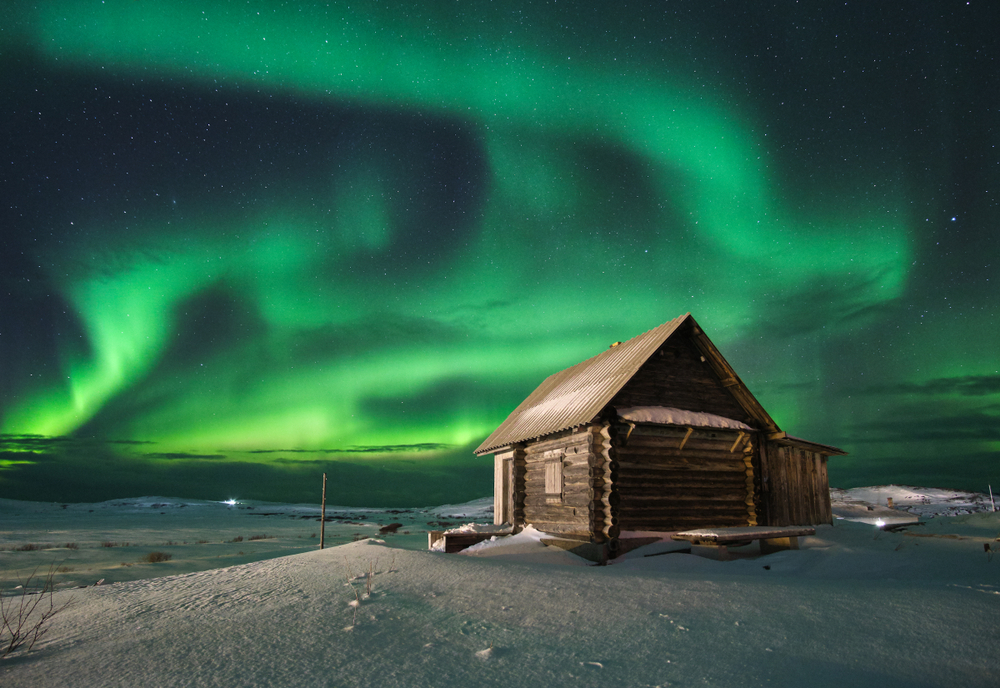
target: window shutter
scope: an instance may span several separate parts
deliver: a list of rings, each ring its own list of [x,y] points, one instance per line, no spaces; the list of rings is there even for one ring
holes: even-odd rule
[[[545,487],[546,495],[552,495],[561,496],[563,489],[563,465],[560,459],[555,461],[550,461],[545,464]]]

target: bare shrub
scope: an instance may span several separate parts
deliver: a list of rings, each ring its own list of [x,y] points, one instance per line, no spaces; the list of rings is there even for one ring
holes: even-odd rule
[[[25,543],[27,544],[16,546],[13,551],[36,551],[42,549],[42,546],[37,544],[31,543]]]
[[[234,538],[229,542],[235,543],[242,542],[244,538],[242,537],[244,536],[238,536]]]
[[[72,543],[67,543],[65,544],[65,548],[73,550],[75,550],[79,549],[78,543],[74,543],[70,542]]]
[[[375,568],[377,564],[377,559],[373,562],[369,562],[369,569],[366,576],[366,594],[370,597],[372,592],[373,580],[375,573]]]
[[[251,541],[255,541],[268,539],[268,535],[259,534],[261,535],[254,535],[249,537],[248,540]]]
[[[29,652],[38,640],[42,638],[47,631],[52,618],[70,605],[71,599],[58,606],[54,602],[54,569],[50,568],[48,573],[43,579],[37,578],[37,568],[18,587],[20,592],[10,596],[5,596],[0,593],[0,659],[23,647]]]
[[[159,563],[168,561],[172,559],[172,555],[168,553],[156,551],[146,554],[141,560],[151,563]]]

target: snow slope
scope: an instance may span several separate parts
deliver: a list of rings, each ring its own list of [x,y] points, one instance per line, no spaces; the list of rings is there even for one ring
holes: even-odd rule
[[[979,513],[938,519],[896,533],[862,523],[839,521],[802,540],[802,549],[759,557],[752,548],[736,561],[720,562],[677,552],[676,543],[656,543],[634,551],[607,567],[593,567],[571,554],[542,544],[529,534],[455,556],[424,551],[415,546],[423,534],[360,541],[228,567],[59,591],[56,600],[72,598],[72,606],[53,620],[51,631],[34,651],[0,660],[0,686],[163,686],[612,686],[994,686],[1000,684],[1000,655],[996,632],[1000,601],[1000,560],[983,550],[1000,536],[1000,513]],[[5,550],[0,563],[39,553]],[[446,515],[421,512],[419,517],[436,520]],[[452,512],[475,513],[475,505]]]

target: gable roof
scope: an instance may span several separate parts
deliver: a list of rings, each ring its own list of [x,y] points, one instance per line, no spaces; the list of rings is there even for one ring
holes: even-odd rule
[[[628,341],[618,344],[596,356],[550,376],[540,384],[475,451],[478,456],[501,448],[592,422],[646,361],[671,337],[683,329],[690,332],[693,341],[721,381],[742,408],[768,432],[780,432],[778,427],[749,391],[694,320],[691,314],[687,313]]]

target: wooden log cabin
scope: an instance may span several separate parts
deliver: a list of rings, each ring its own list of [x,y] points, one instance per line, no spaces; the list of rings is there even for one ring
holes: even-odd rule
[[[618,547],[620,534],[638,531],[670,532],[710,527],[813,525],[832,522],[826,458],[846,453],[836,448],[792,437],[778,428],[689,313],[547,378],[476,450],[477,455],[493,454],[495,466],[495,524],[510,523],[517,531],[529,523],[541,531],[571,539],[603,544],[613,553]]]

